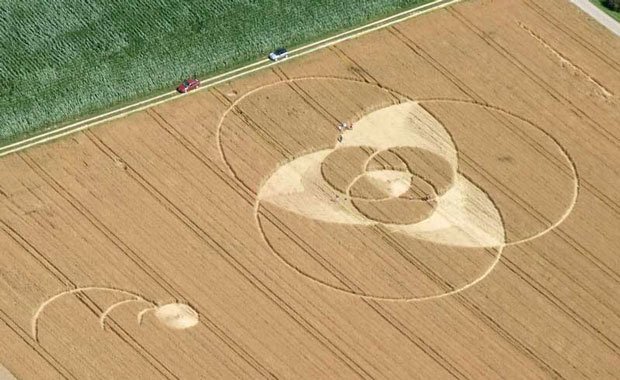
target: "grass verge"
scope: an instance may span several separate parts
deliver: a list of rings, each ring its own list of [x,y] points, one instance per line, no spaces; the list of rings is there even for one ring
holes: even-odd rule
[[[620,12],[611,10],[605,6],[605,0],[590,0],[592,3],[609,15],[617,21],[620,22]]]

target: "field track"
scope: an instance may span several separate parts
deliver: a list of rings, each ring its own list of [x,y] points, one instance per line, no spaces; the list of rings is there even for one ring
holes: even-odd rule
[[[620,365],[620,176],[620,39],[592,22],[568,2],[481,0],[460,3],[347,40],[283,62],[240,77],[215,79],[207,91],[146,104],[76,126],[5,150],[0,162],[0,374],[6,369],[18,379],[128,378],[409,379],[615,379]],[[353,128],[337,129],[340,122],[353,123]]]
[[[8,154],[51,141],[94,126],[138,112],[183,96],[176,91],[171,91],[153,97],[70,124],[49,130],[0,147],[0,157]],[[289,59],[296,58],[333,45],[389,26],[450,5],[462,0],[436,0],[431,2],[367,24],[341,33],[291,50]],[[203,86],[197,90],[202,91],[218,85],[278,64],[267,59],[263,59],[242,67],[202,80]]]

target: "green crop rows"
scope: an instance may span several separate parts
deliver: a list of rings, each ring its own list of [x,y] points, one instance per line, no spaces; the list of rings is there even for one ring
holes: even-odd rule
[[[609,15],[617,21],[620,22],[620,11],[616,11],[612,10],[605,5],[606,1],[604,0],[589,0],[593,3],[599,8]]]
[[[4,0],[0,5],[0,141],[5,141],[123,103],[174,88],[175,84],[188,75],[213,73],[261,57],[276,46],[294,46],[430,0],[137,0]]]

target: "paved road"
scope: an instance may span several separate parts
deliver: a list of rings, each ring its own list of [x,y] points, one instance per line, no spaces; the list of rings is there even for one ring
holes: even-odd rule
[[[588,0],[569,0],[576,5],[593,18],[600,23],[617,35],[620,36],[620,23],[604,12],[593,4]]]

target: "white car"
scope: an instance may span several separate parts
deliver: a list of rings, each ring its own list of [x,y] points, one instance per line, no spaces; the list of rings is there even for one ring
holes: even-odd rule
[[[284,48],[279,48],[269,54],[269,59],[273,61],[278,61],[281,59],[289,58],[288,57],[288,53],[286,49]]]

